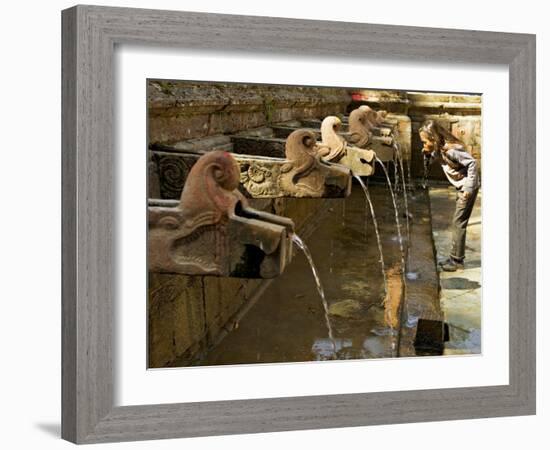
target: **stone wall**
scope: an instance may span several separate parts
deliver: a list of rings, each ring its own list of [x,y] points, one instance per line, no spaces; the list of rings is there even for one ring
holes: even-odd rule
[[[274,123],[297,119],[324,117],[331,114],[344,113],[351,98],[347,90],[339,88],[327,88],[218,83],[196,83],[150,80],[147,86],[148,118],[149,124],[149,144],[171,144],[184,140],[193,139],[222,134],[235,133],[243,130],[265,126]]]

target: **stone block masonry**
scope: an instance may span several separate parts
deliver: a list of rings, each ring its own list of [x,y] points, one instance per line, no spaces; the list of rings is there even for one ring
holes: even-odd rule
[[[184,140],[201,138],[214,135],[234,133],[244,130],[296,119],[324,117],[331,114],[344,113],[351,98],[346,89],[336,88],[329,88],[213,83],[196,83],[156,80],[150,80],[147,87],[149,131],[149,144],[171,144]]]

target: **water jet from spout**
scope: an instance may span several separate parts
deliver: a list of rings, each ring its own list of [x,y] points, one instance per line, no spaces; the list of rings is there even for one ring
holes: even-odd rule
[[[360,177],[356,175],[353,175],[356,180],[358,181],[364,192],[367,204],[370,211],[377,240],[377,242],[379,253],[379,259],[381,266],[381,270],[383,278],[384,286],[384,299],[387,294],[387,282],[383,252],[379,231],[378,224],[374,210],[374,209],[368,188]],[[366,216],[368,212],[366,209],[365,220],[366,225]]]
[[[388,172],[386,168],[380,159],[376,156],[376,160],[381,166],[385,175],[388,187],[391,197],[394,209],[396,226],[399,245],[401,254],[402,270],[403,272],[405,269],[405,255],[401,230],[401,225],[399,219],[399,214],[396,200]]]
[[[303,252],[307,259],[311,268],[315,281],[318,292],[321,298],[322,304],[324,309],[325,319],[328,331],[329,337],[333,345],[334,349],[335,355],[337,350],[332,327],[329,316],[329,308],[324,292],[318,272],[314,264],[312,256],[307,246],[297,234],[291,234],[291,238],[293,243]]]
[[[403,162],[403,156],[399,145],[396,141],[394,147],[396,149],[399,165],[400,165],[402,181],[403,189],[404,206],[405,210],[406,219],[407,237],[407,242],[410,246],[410,224],[409,222],[410,218],[408,204],[408,198],[405,177]]]

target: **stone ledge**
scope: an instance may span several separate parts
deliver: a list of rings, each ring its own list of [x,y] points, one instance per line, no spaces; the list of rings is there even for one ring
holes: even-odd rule
[[[399,345],[399,356],[403,357],[418,356],[414,346],[418,324],[419,319],[438,321],[442,322],[443,318],[439,297],[439,279],[435,259],[435,248],[432,233],[429,192],[418,190],[416,196],[424,196],[424,202],[411,202],[411,213],[413,217],[411,224],[411,232],[414,236],[410,243],[408,254],[407,271],[410,275],[406,280],[406,294],[401,315],[401,325]],[[442,348],[443,342],[433,344],[435,348],[440,343]]]
[[[330,114],[343,113],[351,99],[346,89],[336,88],[328,88],[239,84],[182,82],[162,80],[150,80],[147,87],[149,130],[149,144],[170,144],[179,141],[204,137],[219,134],[235,133],[247,129],[265,126],[271,123],[303,118],[321,117]]]

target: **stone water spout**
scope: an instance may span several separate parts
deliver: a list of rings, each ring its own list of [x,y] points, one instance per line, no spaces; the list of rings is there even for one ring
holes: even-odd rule
[[[359,107],[351,112],[349,116],[349,134],[348,141],[355,146],[362,148],[367,148],[374,151],[381,161],[388,161],[393,160],[393,138],[390,136],[376,136],[372,130],[373,126],[369,119],[369,112]]]
[[[250,208],[246,199],[238,190],[240,173],[238,164],[231,154],[223,151],[212,151],[199,158],[190,171],[179,201],[170,200],[150,201],[148,212],[149,233],[148,240],[148,263],[149,271],[193,275],[208,275],[253,278],[272,278],[281,274],[292,255],[292,236],[294,228],[293,220]]]
[[[353,174],[359,176],[371,176],[374,172],[375,153],[372,150],[364,149],[348,145],[344,137],[339,134],[342,123],[338,117],[334,116],[327,116],[323,121],[321,125],[322,146],[321,151],[323,161],[338,163],[350,168]]]
[[[368,127],[372,134],[376,136],[389,137],[393,137],[394,130],[397,123],[396,121],[391,123],[386,121],[385,116],[386,118],[387,112],[385,111],[377,111],[373,109],[367,105],[361,105],[358,109],[366,113]]]
[[[299,129],[294,131],[287,137],[285,145],[285,153],[286,159],[241,155],[236,154],[235,157],[240,166],[240,180],[245,190],[252,198],[296,197],[307,198],[328,198],[347,197],[351,191],[351,174],[350,169],[338,164],[331,164],[321,160],[320,151],[322,147],[317,143],[315,133],[309,130]]]
[[[372,126],[372,130],[376,132],[382,136],[390,136],[393,132],[398,122],[397,120],[388,118],[387,116],[388,112],[384,110],[376,111],[367,105],[362,105],[357,108],[367,113],[367,119]]]

